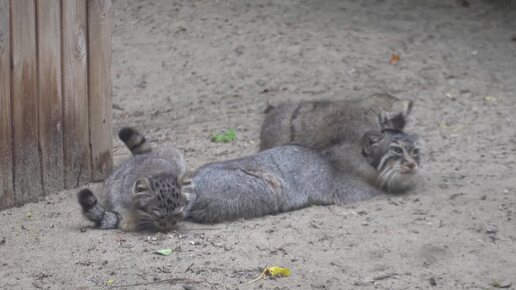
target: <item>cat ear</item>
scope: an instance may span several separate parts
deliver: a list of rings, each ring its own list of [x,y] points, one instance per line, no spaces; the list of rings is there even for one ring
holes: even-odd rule
[[[379,118],[379,122],[381,129],[403,130],[407,122],[408,122],[408,118],[412,110],[413,105],[413,101],[409,100],[405,100],[397,102],[393,106],[393,111],[389,112],[384,111],[380,113]]]
[[[148,179],[144,177],[141,177],[136,180],[133,187],[133,193],[137,194],[143,192],[147,191],[150,189],[149,186],[150,183]]]
[[[133,187],[133,199],[137,207],[141,208],[148,204],[148,203],[152,198],[150,187],[150,183],[148,179],[144,177],[137,179]]]

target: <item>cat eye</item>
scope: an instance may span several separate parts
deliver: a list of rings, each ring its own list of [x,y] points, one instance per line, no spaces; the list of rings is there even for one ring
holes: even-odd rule
[[[414,148],[416,149],[413,149],[412,154],[415,155],[419,155],[420,152],[418,148]]]
[[[403,150],[399,147],[395,146],[391,146],[391,149],[394,153],[398,154],[402,154],[403,152]]]

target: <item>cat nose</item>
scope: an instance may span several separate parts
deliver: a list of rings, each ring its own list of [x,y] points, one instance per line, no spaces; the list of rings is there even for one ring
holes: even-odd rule
[[[414,168],[415,170],[416,164],[413,162],[411,162],[406,165],[408,168],[413,170]]]

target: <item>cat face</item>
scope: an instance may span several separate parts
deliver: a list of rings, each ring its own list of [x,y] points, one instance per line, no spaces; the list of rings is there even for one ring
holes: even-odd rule
[[[385,129],[380,133],[376,132],[369,132],[364,135],[362,141],[362,155],[366,158],[368,163],[374,167],[379,173],[377,182],[381,189],[385,189],[390,192],[398,192],[407,190],[414,186],[417,181],[416,178],[421,162],[420,150],[416,136],[407,134],[397,130]]]
[[[168,231],[174,228],[179,220],[184,217],[184,210],[187,204],[187,200],[181,193],[181,188],[177,181],[176,176],[168,173],[160,173],[162,174],[153,175],[149,177],[142,177],[136,180],[133,189],[133,195],[136,208],[139,214],[139,227],[143,229],[149,229],[163,231]]]

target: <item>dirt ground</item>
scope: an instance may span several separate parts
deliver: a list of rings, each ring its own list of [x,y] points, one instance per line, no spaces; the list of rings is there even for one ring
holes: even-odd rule
[[[50,195],[39,202],[0,212],[0,289],[85,289],[118,287],[132,289],[489,289],[500,287],[516,289],[516,72],[516,2],[503,1],[445,0],[426,1],[294,0],[274,1],[230,0],[217,1],[117,0],[113,2],[113,73],[114,137],[121,126],[131,125],[141,129],[156,144],[173,144],[184,151],[191,170],[204,163],[247,155],[257,151],[260,124],[267,104],[288,100],[334,99],[361,97],[377,92],[385,92],[416,101],[410,130],[419,134],[425,144],[423,173],[427,182],[412,193],[401,196],[386,196],[346,206],[313,207],[280,215],[208,226],[182,222],[179,230],[169,233],[146,234],[93,230],[82,217],[73,191]],[[246,286],[268,265],[289,267],[293,273],[289,278],[269,279]],[[238,141],[228,144],[210,143],[210,136],[228,128],[236,128]],[[128,151],[115,139],[115,163],[128,156]],[[169,256],[157,256],[153,251],[170,247],[175,251]],[[400,56],[399,63],[389,63],[392,53]]]

